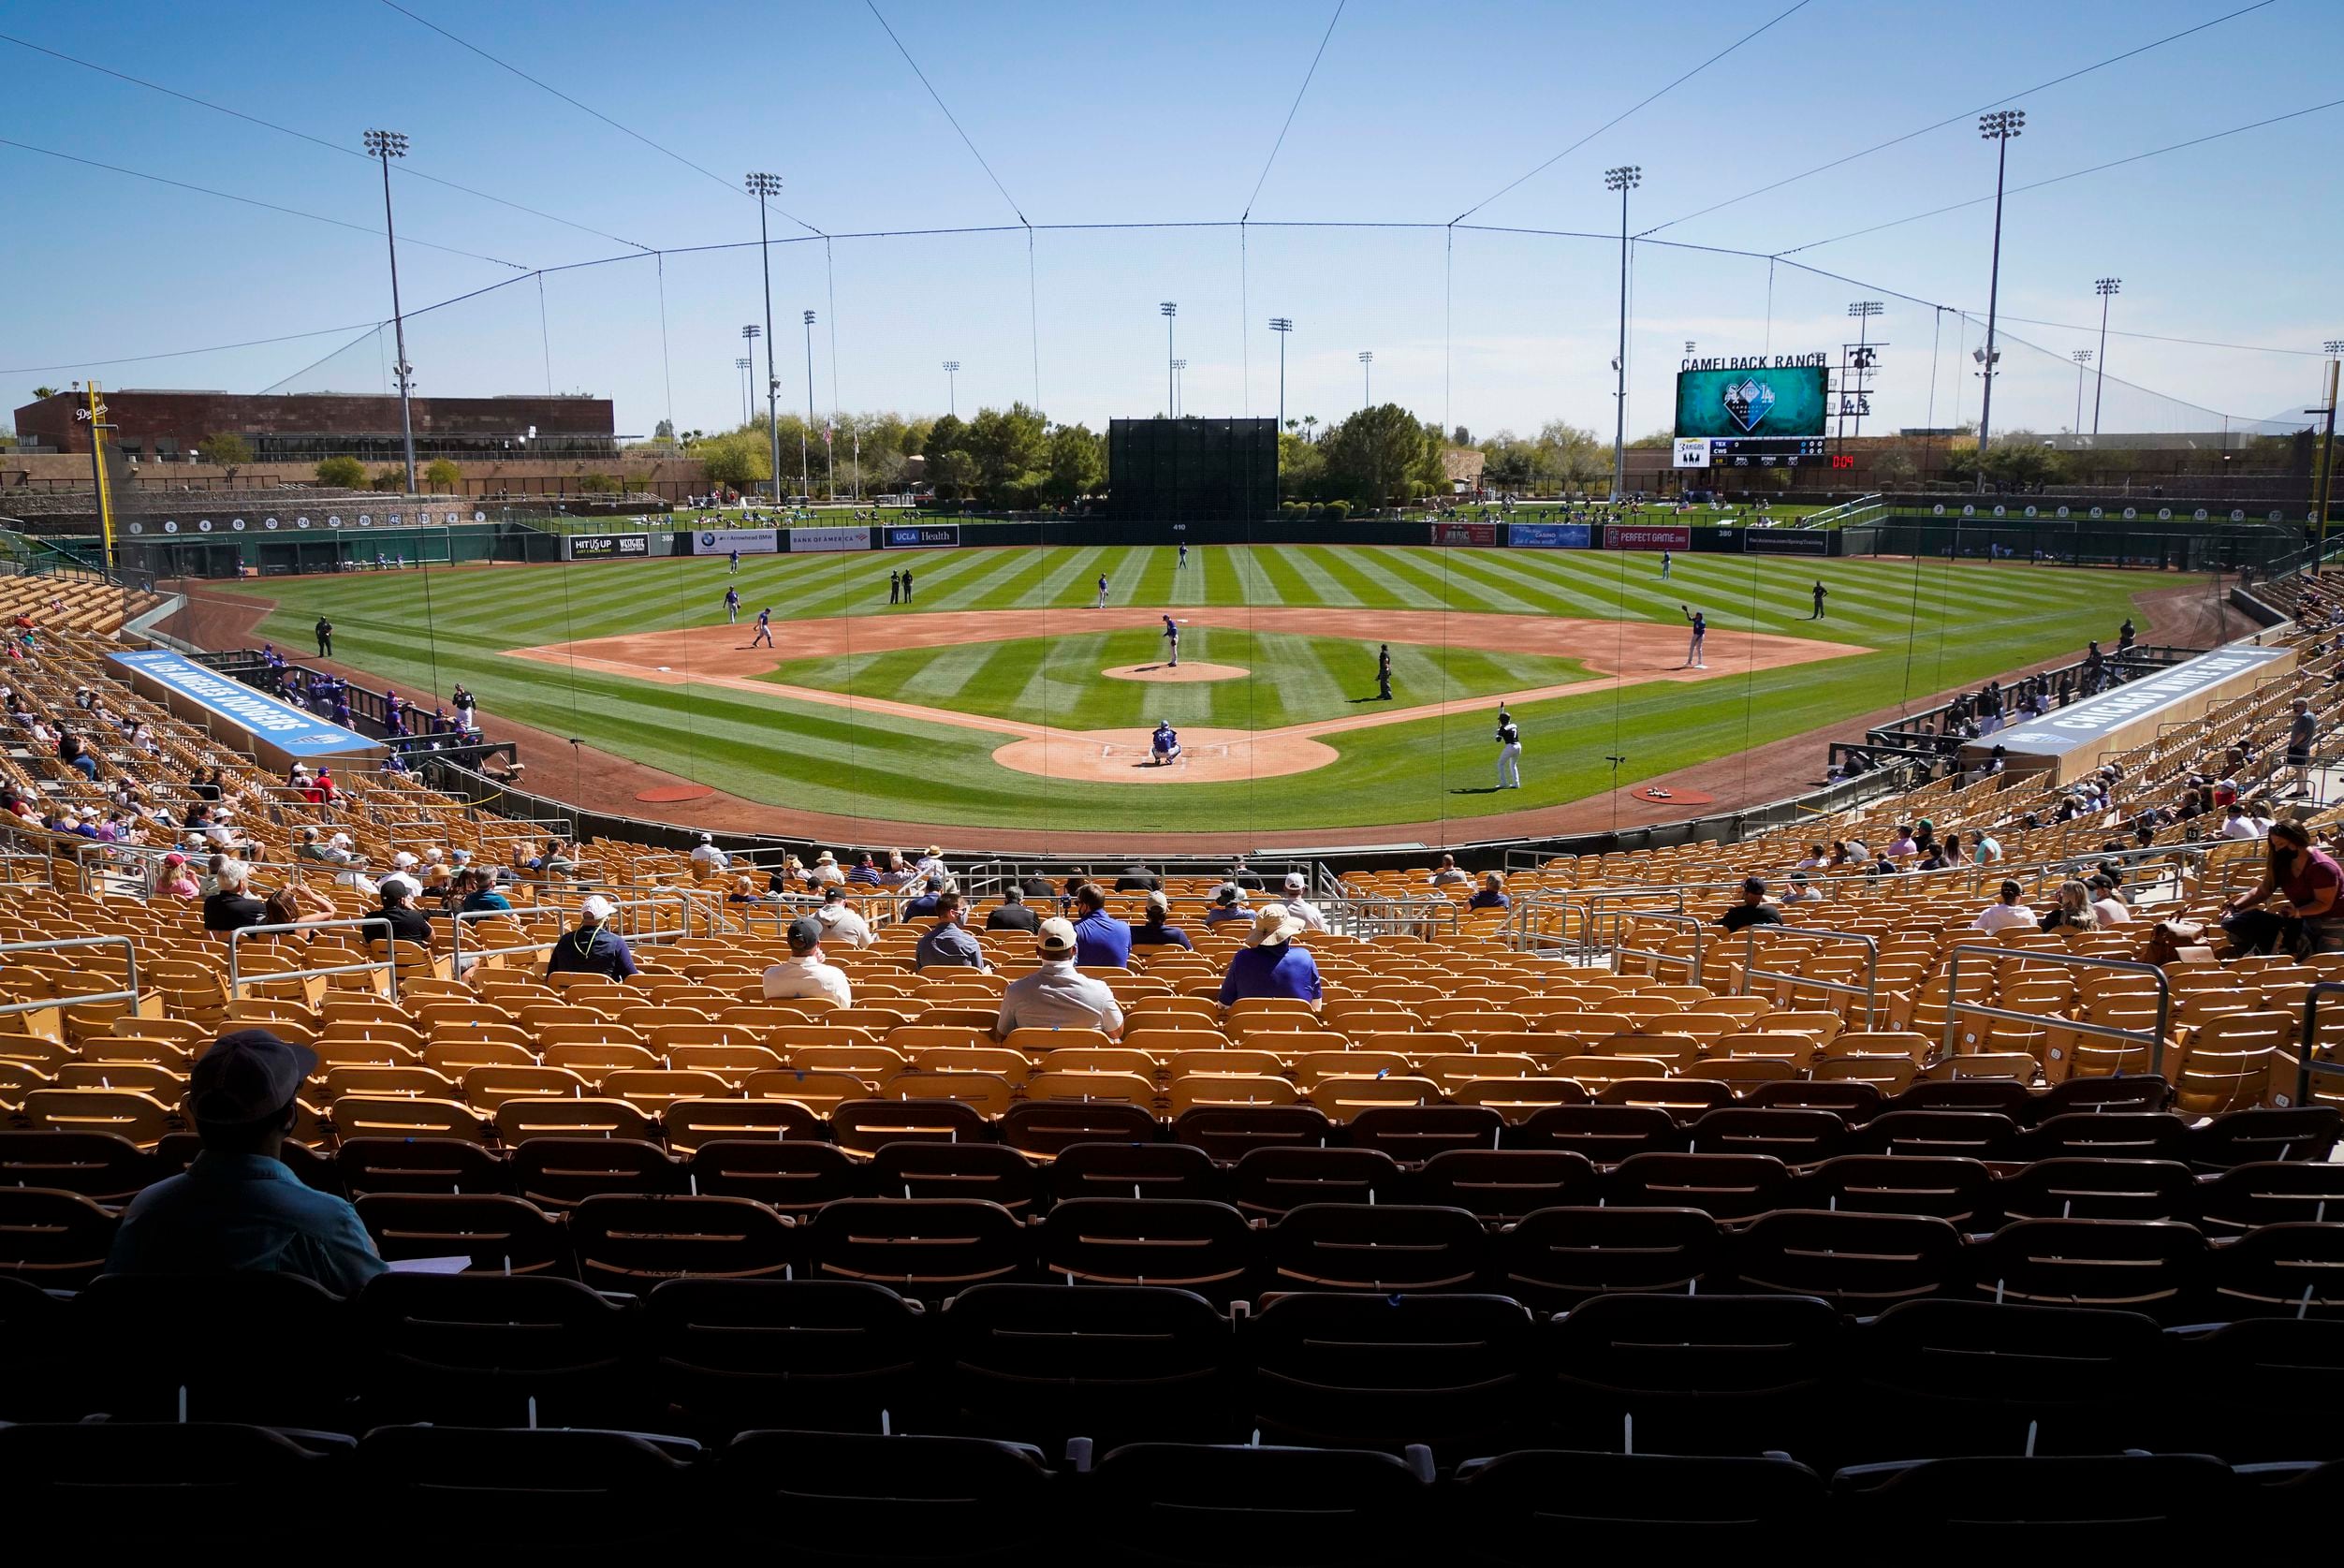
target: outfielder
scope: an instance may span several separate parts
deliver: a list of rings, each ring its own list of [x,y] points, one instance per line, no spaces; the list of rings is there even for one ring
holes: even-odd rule
[[[1106,608],[1109,588],[1108,579],[1103,572],[1097,579],[1097,599],[1094,608]]]
[[[1498,762],[1498,789],[1521,787],[1518,761],[1521,751],[1519,729],[1502,704],[1499,712],[1495,739],[1500,748]]]
[[[728,586],[724,598],[724,603],[727,617],[727,623],[738,623],[740,608],[741,602],[737,588]]]

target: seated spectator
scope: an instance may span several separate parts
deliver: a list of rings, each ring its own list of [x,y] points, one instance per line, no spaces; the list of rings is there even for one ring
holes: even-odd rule
[[[2000,864],[2004,858],[2003,847],[1988,829],[1981,829],[1974,835],[1971,853],[1972,863],[1979,865]]]
[[[1114,883],[1114,890],[1146,892],[1160,888],[1163,881],[1150,868],[1135,862],[1126,866]]]
[[[1742,884],[1742,901],[1727,910],[1716,923],[1729,931],[1738,931],[1753,924],[1782,924],[1780,909],[1767,901],[1767,887],[1762,879],[1751,876]]]
[[[2100,924],[2092,907],[2090,889],[2081,881],[2070,879],[2061,883],[2056,891],[2054,907],[2042,917],[2039,928],[2047,931],[2097,930]]]
[[[2339,909],[2339,892],[2344,890],[2344,869],[2323,850],[2315,847],[2307,831],[2299,822],[2275,822],[2268,834],[2265,871],[2259,886],[2226,901],[2221,924],[2234,942],[2248,953],[2288,952],[2299,957],[2344,949],[2344,909]],[[2262,907],[2276,900],[2282,901],[2280,909]]]
[[[2255,819],[2248,815],[2243,806],[2234,799],[2223,807],[2223,822],[2216,836],[2228,840],[2251,840],[2262,836],[2262,832]]]
[[[955,890],[934,896],[936,923],[919,938],[915,949],[916,968],[970,966],[983,973],[990,973],[976,937],[965,929],[961,895]]]
[[[1208,927],[1232,920],[1253,921],[1255,912],[1245,903],[1243,890],[1236,884],[1224,884],[1215,889],[1212,905],[1205,914],[1204,922]]]
[[[1919,847],[1911,826],[1897,825],[1892,830],[1890,841],[1882,852],[1883,856],[1893,859],[1911,857],[1918,855]]]
[[[624,938],[609,923],[615,908],[608,899],[596,893],[583,900],[578,927],[555,939],[546,971],[549,975],[558,973],[597,974],[614,980],[626,980],[639,971]]]
[[[1094,883],[1087,883],[1077,891],[1075,899],[1077,916],[1073,923],[1077,937],[1077,963],[1083,967],[1127,968],[1133,938],[1130,925],[1106,912],[1106,892]]]
[[[224,933],[264,923],[265,904],[248,891],[246,869],[240,863],[226,862],[213,877],[215,890],[203,901],[204,928],[209,931]]]
[[[834,886],[842,886],[846,880],[846,874],[839,866],[832,852],[826,850],[817,856],[814,865],[806,873],[810,890],[818,890]]]
[[[1309,884],[1303,872],[1290,871],[1283,879],[1282,904],[1291,917],[1302,920],[1305,930],[1325,932],[1327,929],[1323,914],[1305,897]]]
[[[1471,875],[1458,867],[1453,855],[1444,854],[1441,858],[1440,864],[1430,874],[1428,879],[1431,885],[1437,887],[1470,885]]]
[[[57,757],[60,761],[82,773],[85,778],[95,784],[98,770],[97,756],[87,748],[74,731],[68,728],[58,730],[55,745]]]
[[[899,851],[889,851],[887,857],[887,865],[880,879],[880,885],[889,887],[903,887],[916,880],[916,874]]]
[[[865,851],[858,857],[856,866],[846,872],[845,880],[853,886],[875,887],[882,885],[882,876],[870,853]]]
[[[264,1029],[246,1029],[220,1036],[193,1065],[185,1105],[202,1148],[186,1170],[145,1187],[124,1210],[106,1262],[110,1273],[194,1275],[273,1271],[301,1275],[340,1295],[352,1296],[385,1267],[350,1203],[303,1184],[278,1157],[297,1114],[297,1096],[319,1062],[313,1050],[285,1042]]]
[[[338,909],[330,898],[298,882],[289,882],[264,900],[264,925],[278,926],[287,925],[301,926],[321,924],[339,918]]]
[[[1482,887],[1469,899],[1467,908],[1473,910],[1490,909],[1504,910],[1511,907],[1511,897],[1504,891],[1503,877],[1500,872],[1493,870],[1483,873]]]
[[[2116,882],[2103,872],[2091,875],[2087,884],[2090,896],[2090,906],[2098,928],[2104,929],[2132,923],[2132,916],[2128,906],[2118,895]]]
[[[1971,929],[1990,935],[2007,929],[2037,929],[2038,923],[2036,913],[2020,901],[2023,892],[2021,885],[2014,880],[2005,880],[2000,884],[1998,900],[1982,910],[1971,923]]]
[[[200,896],[199,885],[184,855],[174,851],[165,856],[161,860],[154,886],[154,895],[192,901]]]
[[[930,917],[938,914],[943,907],[943,884],[932,881],[923,881],[902,906],[901,918],[906,921]]]
[[[1323,1010],[1323,986],[1313,957],[1293,942],[1307,927],[1281,902],[1266,903],[1256,914],[1244,947],[1232,957],[1217,997],[1223,1007],[1249,997],[1284,997],[1304,1000],[1313,1013]]]
[[[1011,883],[1003,890],[1003,903],[989,915],[986,926],[987,931],[1010,930],[1031,932],[1037,931],[1041,920],[1032,906],[1025,902],[1025,892],[1017,883]]]
[[[1786,905],[1795,903],[1815,903],[1824,901],[1824,893],[1810,882],[1807,872],[1795,870],[1789,874],[1787,889],[1780,901]]]
[[[434,931],[430,918],[415,906],[417,885],[410,878],[395,874],[384,878],[378,886],[380,906],[373,916],[389,922],[391,937],[395,940],[414,943],[428,948],[434,947]]]
[[[1830,852],[1821,843],[1809,843],[1803,857],[1792,864],[1795,871],[1806,871],[1825,868],[1835,863]]]
[[[1129,928],[1132,946],[1172,946],[1192,950],[1193,944],[1181,929],[1167,924],[1170,909],[1168,898],[1160,890],[1152,890],[1148,894],[1145,916],[1141,922]]]
[[[729,856],[714,844],[712,835],[704,832],[699,834],[689,857],[696,879],[705,881],[721,874],[729,866]]]
[[[823,901],[812,916],[822,928],[825,943],[835,942],[843,946],[860,948],[872,945],[873,935],[864,916],[847,901],[843,884],[833,884],[824,887]]]
[[[995,1040],[1004,1040],[1018,1028],[1096,1029],[1111,1039],[1121,1038],[1124,1021],[1122,1011],[1106,983],[1080,974],[1075,962],[1078,939],[1073,924],[1061,916],[1041,921],[1037,933],[1038,970],[1013,982],[1005,989],[992,1033]]]
[[[792,957],[767,967],[762,977],[762,994],[769,1000],[811,998],[828,1000],[842,1007],[852,1005],[851,981],[842,970],[828,962],[822,946],[826,930],[814,916],[801,916],[790,924],[786,935]]]
[[[1227,874],[1227,881],[1244,891],[1265,891],[1266,885],[1259,873],[1253,870],[1240,855],[1233,863]]]
[[[504,894],[497,889],[492,872],[482,870],[469,869],[461,872],[456,881],[459,910],[466,915],[485,912],[510,913],[513,906]]]

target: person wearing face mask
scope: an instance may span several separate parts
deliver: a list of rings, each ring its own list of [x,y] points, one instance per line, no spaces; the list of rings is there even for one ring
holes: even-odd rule
[[[2344,871],[2333,857],[2313,846],[2309,834],[2300,823],[2275,822],[2268,831],[2265,873],[2261,885],[2228,901],[2220,924],[2241,951],[2253,954],[2285,950],[2298,955],[2344,949],[2344,909],[2339,909],[2339,893],[2344,891]],[[2276,899],[2283,909],[2264,907]]]

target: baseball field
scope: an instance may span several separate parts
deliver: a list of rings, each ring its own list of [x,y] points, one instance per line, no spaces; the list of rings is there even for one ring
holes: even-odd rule
[[[2025,564],[1678,554],[1665,581],[1656,554],[1451,548],[1197,547],[1182,567],[1171,548],[1006,548],[745,557],[736,577],[722,556],[356,573],[203,585],[214,620],[306,656],[320,614],[334,623],[335,667],[418,699],[461,681],[476,694],[491,737],[521,727],[534,784],[619,809],[626,799],[687,800],[697,784],[734,819],[761,808],[780,830],[795,813],[882,824],[1062,831],[1247,833],[1268,844],[1340,828],[1346,843],[1420,841],[1435,824],[1465,839],[1521,830],[1543,810],[1605,795],[1641,784],[1663,786],[1659,818],[1670,800],[1786,795],[1821,776],[1824,746],[1790,741],[2065,654],[2134,617],[2146,641],[2185,640],[2212,601],[2201,578]],[[1503,700],[1520,727],[1522,788],[1496,789],[1496,713]],[[1180,732],[1180,760],[1155,766],[1147,735],[1162,720]],[[1688,667],[1688,609],[1707,619],[1703,667]],[[913,603],[889,605],[889,571],[913,571]],[[770,608],[773,647],[751,646],[758,609]],[[1378,695],[1378,650],[1390,645],[1392,697]],[[702,808],[670,803],[640,813],[691,821]],[[1179,624],[1179,668],[1170,667],[1165,616]],[[728,586],[742,599],[737,625],[722,603]]]

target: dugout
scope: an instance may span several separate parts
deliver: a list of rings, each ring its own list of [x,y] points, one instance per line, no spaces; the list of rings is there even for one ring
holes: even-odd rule
[[[1997,747],[2003,748],[2006,771],[2048,773],[2061,785],[2090,771],[2104,757],[2153,741],[2164,728],[2195,721],[2222,702],[2251,694],[2263,681],[2293,672],[2298,660],[2295,649],[2239,643],[2207,652],[2031,719],[2012,723],[1995,734],[1964,743],[1959,757],[1965,770],[1982,767]]]
[[[119,568],[134,582],[176,578],[227,578],[374,569],[381,561],[417,564],[456,564],[477,562],[548,562],[561,558],[562,537],[520,521],[495,521],[419,527],[360,526],[261,529],[222,526],[208,530],[183,529],[166,534],[148,529],[136,535],[116,535]]]

